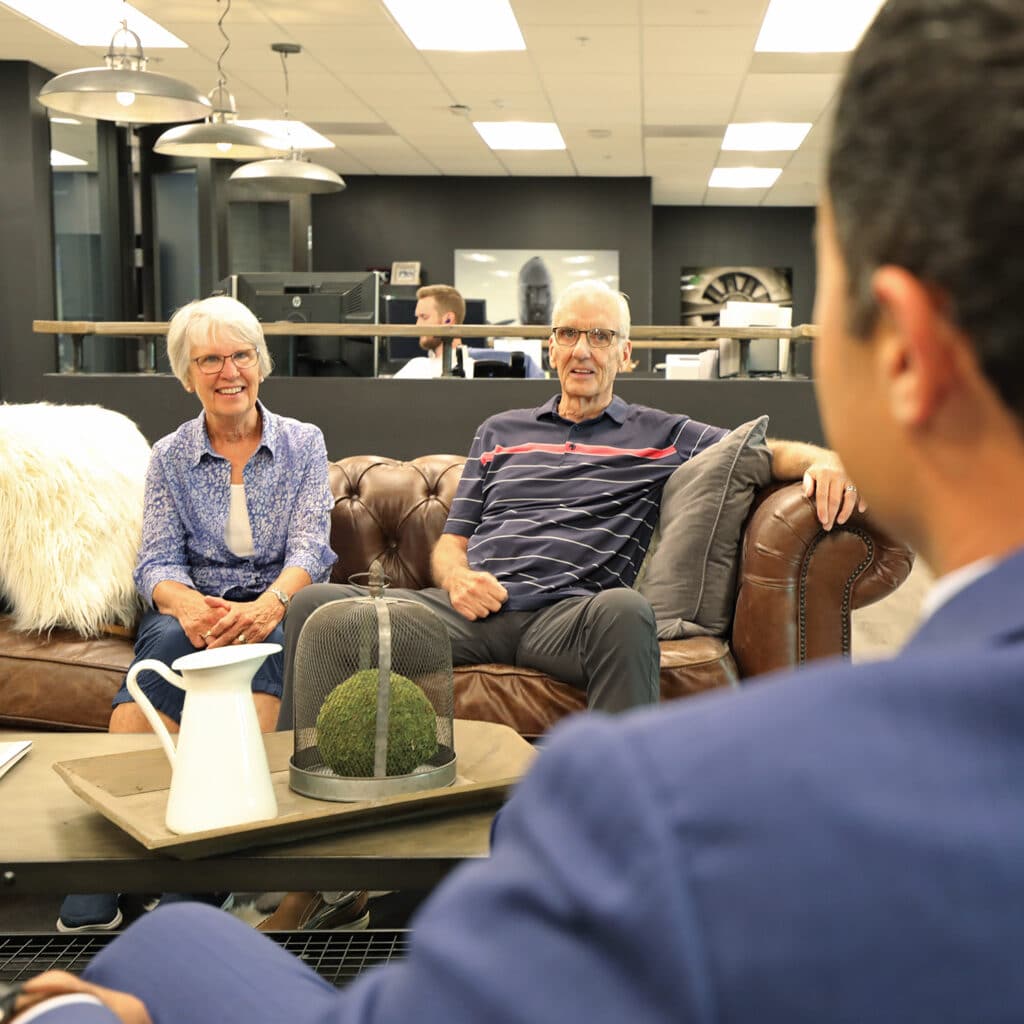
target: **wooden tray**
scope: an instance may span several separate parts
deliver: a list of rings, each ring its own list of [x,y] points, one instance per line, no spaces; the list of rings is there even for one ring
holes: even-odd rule
[[[264,736],[278,807],[278,817],[243,825],[182,835],[169,831],[164,823],[172,769],[161,747],[59,762],[53,767],[73,792],[145,846],[184,860],[234,851],[248,847],[296,840],[415,818],[500,805],[531,762],[536,751],[511,728],[489,723],[455,720],[454,741],[457,758],[457,779],[451,787],[369,801],[342,803],[320,801],[294,793],[288,786],[288,761],[294,749],[292,732],[269,733]]]

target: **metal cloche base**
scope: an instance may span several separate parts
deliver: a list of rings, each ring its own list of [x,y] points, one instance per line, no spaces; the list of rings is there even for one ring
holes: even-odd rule
[[[296,792],[315,799],[344,802],[369,800],[446,787],[454,783],[456,776],[456,756],[454,750],[440,745],[433,759],[410,774],[384,777],[340,777],[323,764],[315,764],[305,768],[297,767],[294,756],[289,761],[289,786]]]

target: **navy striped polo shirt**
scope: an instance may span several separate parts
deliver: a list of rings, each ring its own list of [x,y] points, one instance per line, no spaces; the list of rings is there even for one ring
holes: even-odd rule
[[[509,592],[506,609],[533,610],[560,600],[633,584],[655,528],[663,486],[672,472],[685,461],[724,437],[729,431],[692,420],[686,416],[626,403],[617,396],[597,418],[578,423],[562,418],[558,413],[559,394],[539,408],[506,411],[487,419],[477,431],[444,531],[469,538],[468,557],[471,568],[493,574]]]

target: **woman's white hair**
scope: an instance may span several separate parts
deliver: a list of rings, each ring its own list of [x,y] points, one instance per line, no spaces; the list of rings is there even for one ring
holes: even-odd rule
[[[599,279],[589,279],[573,283],[565,288],[559,296],[553,311],[553,325],[558,327],[561,318],[572,305],[581,300],[586,301],[613,299],[618,306],[618,316],[617,341],[621,343],[628,340],[631,323],[630,313],[627,297],[622,293],[612,288],[605,282]]]
[[[172,371],[183,385],[188,387],[191,347],[217,338],[230,340],[256,348],[261,376],[265,378],[272,372],[273,366],[260,323],[247,307],[233,298],[226,296],[216,296],[189,303],[176,311],[169,324],[167,335],[167,354]]]

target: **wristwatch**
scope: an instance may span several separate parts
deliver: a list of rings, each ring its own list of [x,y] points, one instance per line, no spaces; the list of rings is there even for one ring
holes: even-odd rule
[[[9,1021],[14,1017],[16,1000],[22,989],[21,982],[9,983],[0,982],[0,1024]]]
[[[280,601],[284,608],[284,614],[287,615],[287,613],[291,599],[289,594],[277,587],[271,587],[267,589]]]

